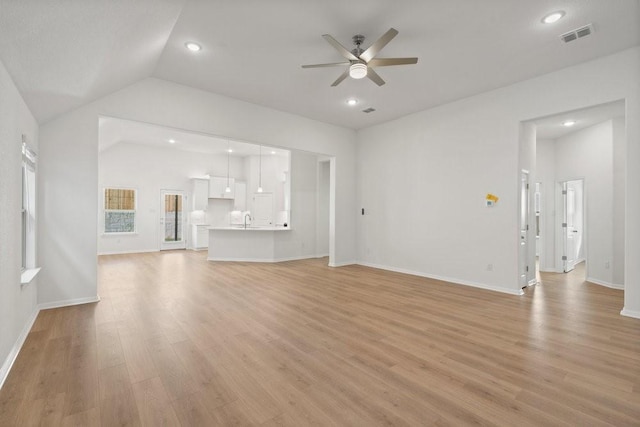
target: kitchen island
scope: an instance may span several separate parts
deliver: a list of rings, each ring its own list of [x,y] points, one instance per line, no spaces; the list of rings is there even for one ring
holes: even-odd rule
[[[208,260],[213,261],[271,262],[285,261],[299,258],[286,254],[290,245],[292,236],[291,229],[287,227],[277,226],[254,227],[250,226],[214,226],[208,227],[209,236]]]

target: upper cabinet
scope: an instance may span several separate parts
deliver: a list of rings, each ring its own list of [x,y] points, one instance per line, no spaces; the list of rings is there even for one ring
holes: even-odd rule
[[[206,210],[208,205],[209,187],[209,180],[205,179],[192,179],[192,203],[191,207],[193,211]]]
[[[209,181],[209,198],[228,199],[235,199],[235,181],[233,178],[219,177],[211,177]],[[228,184],[231,190],[230,192],[226,192],[227,184]]]

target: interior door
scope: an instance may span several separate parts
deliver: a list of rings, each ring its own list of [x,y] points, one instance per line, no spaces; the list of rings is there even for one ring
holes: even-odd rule
[[[529,174],[523,171],[521,174],[521,181],[520,186],[521,190],[520,199],[520,219],[519,230],[520,237],[519,241],[520,245],[519,250],[519,274],[521,287],[526,287],[528,284],[528,272],[529,268],[528,263],[528,241],[529,219]]]
[[[579,255],[581,244],[581,235],[582,223],[581,214],[582,210],[580,205],[581,201],[581,197],[578,198],[582,183],[581,181],[570,181],[563,183],[563,210],[564,210],[562,227],[563,233],[563,268],[564,272],[572,271],[579,260]]]
[[[184,196],[182,191],[161,190],[160,245],[160,250],[186,249],[186,242],[184,234],[184,213],[183,209],[184,203]]]

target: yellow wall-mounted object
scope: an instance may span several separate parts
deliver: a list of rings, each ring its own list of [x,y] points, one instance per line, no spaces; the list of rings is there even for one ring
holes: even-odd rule
[[[485,198],[486,207],[491,207],[495,206],[495,205],[499,199],[498,197],[488,192]]]
[[[497,203],[499,199],[498,197],[490,193],[489,192],[486,196],[486,200],[489,201],[494,202],[492,203]]]

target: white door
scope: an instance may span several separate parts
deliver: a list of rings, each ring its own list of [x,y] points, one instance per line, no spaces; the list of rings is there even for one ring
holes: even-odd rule
[[[563,206],[563,221],[562,225],[563,237],[563,271],[566,272],[572,271],[577,263],[581,261],[583,221],[582,214],[583,180],[576,180],[574,181],[563,182],[562,186]]]
[[[257,226],[273,226],[273,193],[255,193],[253,197],[253,210],[252,225]]]
[[[184,234],[184,213],[183,206],[184,196],[182,191],[165,190],[161,190],[160,245],[160,250],[182,249],[186,249],[186,242]]]
[[[521,190],[520,199],[520,217],[519,232],[520,236],[519,243],[519,268],[520,286],[525,288],[528,284],[528,272],[529,268],[528,263],[528,241],[527,237],[529,226],[529,174],[523,171],[521,174],[521,181],[520,186]]]

